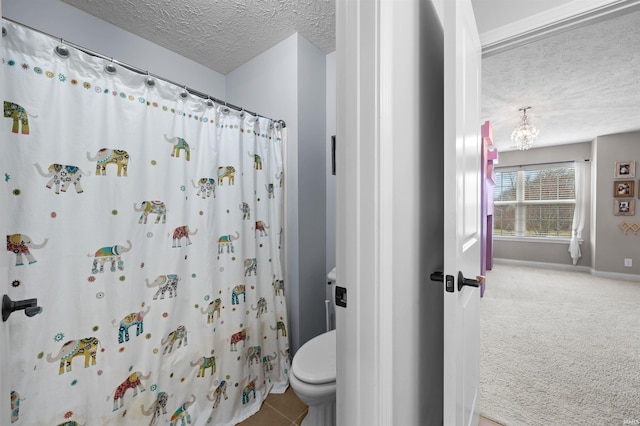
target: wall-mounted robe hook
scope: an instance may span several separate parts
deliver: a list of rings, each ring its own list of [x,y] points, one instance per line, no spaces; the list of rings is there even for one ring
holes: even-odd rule
[[[11,313],[18,310],[25,310],[25,314],[29,317],[32,317],[41,312],[42,308],[37,306],[37,299],[27,299],[19,301],[12,301],[8,295],[4,295],[2,302],[2,318],[3,322],[7,320]]]

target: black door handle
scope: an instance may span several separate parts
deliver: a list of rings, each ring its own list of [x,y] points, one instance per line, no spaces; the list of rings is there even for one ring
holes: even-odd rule
[[[436,271],[430,274],[430,278],[432,281],[441,282],[446,282],[445,289],[448,292],[454,292],[454,277],[450,275],[446,275],[446,278],[443,273],[444,272]]]
[[[25,310],[25,314],[29,317],[32,317],[41,312],[41,308],[37,306],[37,299],[27,299],[19,301],[12,301],[9,296],[5,294],[2,301],[2,318],[3,322],[7,320],[11,313],[18,310]]]
[[[458,291],[461,291],[463,286],[480,287],[484,281],[485,277],[481,276],[477,276],[476,279],[469,279],[464,277],[461,271],[460,271],[458,275]]]

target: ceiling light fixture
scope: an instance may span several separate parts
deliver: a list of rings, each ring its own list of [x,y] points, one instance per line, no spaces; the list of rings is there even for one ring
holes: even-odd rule
[[[520,123],[513,131],[511,137],[512,142],[514,142],[519,150],[528,150],[533,144],[533,142],[538,135],[539,131],[530,121],[526,111],[532,107],[523,107],[518,110],[523,112]]]

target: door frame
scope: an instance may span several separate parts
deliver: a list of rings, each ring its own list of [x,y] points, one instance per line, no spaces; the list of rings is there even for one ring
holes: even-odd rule
[[[337,286],[347,289],[347,308],[336,307],[337,341],[337,420],[340,425],[435,424],[442,423],[442,286],[429,281],[430,270],[442,267],[443,167],[442,156],[443,134],[443,44],[442,25],[433,3],[416,0],[350,0],[336,2],[337,164],[337,248]],[[423,225],[430,222],[435,225],[429,229]],[[436,248],[428,251],[432,242]]]

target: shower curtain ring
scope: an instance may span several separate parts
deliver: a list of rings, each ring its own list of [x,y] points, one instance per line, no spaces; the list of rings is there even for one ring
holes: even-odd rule
[[[3,25],[2,30],[2,37],[6,36],[7,35],[7,31],[5,27]]]
[[[155,87],[156,83],[155,79],[149,75],[149,73],[147,70],[147,76],[145,80],[145,85],[150,88],[151,88]]]
[[[206,103],[208,107],[214,107],[215,105],[213,101],[209,98],[208,97]]]
[[[61,37],[60,41],[60,45],[56,46],[54,50],[57,55],[62,58],[68,58],[70,54],[70,53],[69,49],[65,46],[64,45],[64,41]]]
[[[183,91],[181,91],[180,96],[181,98],[186,99],[188,97],[188,93],[189,94],[186,86],[185,85]]]
[[[104,70],[107,74],[112,75],[116,73],[117,69],[115,65],[113,63],[113,58],[111,58],[111,63],[109,63],[104,66]]]

